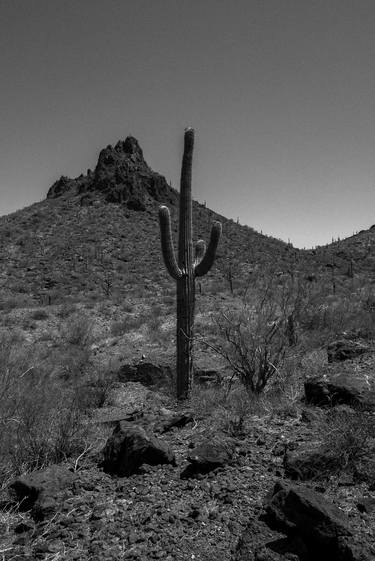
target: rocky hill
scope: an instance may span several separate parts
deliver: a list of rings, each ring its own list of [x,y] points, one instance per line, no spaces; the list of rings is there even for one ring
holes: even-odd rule
[[[166,181],[164,177],[152,171],[145,161],[137,140],[129,136],[125,141],[119,141],[114,147],[109,146],[101,151],[94,171],[73,179],[63,176],[51,186],[45,200],[0,219],[0,251],[2,298],[15,298],[32,303],[43,301],[48,295],[54,300],[70,295],[102,294],[103,278],[111,278],[114,292],[124,294],[135,285],[147,285],[157,292],[168,278],[161,261],[158,219],[158,207],[164,203],[170,207],[175,230],[179,195]],[[268,263],[289,263],[295,259],[296,251],[288,244],[263,235],[216,214],[205,206],[195,202],[193,212],[195,237],[208,239],[212,220],[219,219],[223,225],[223,237],[220,245],[216,271],[211,274],[223,279],[228,263],[233,262],[243,275],[256,265]]]
[[[123,296],[136,286],[151,289],[157,293],[170,282],[161,260],[158,220],[158,206],[165,203],[170,207],[175,231],[177,227],[178,192],[168,184],[163,176],[151,170],[136,139],[131,136],[101,150],[95,169],[74,179],[63,176],[50,187],[46,199],[0,219],[1,298],[3,303],[11,298],[20,305],[62,301],[67,295],[84,297],[102,294],[111,283],[111,293]],[[270,267],[275,272],[298,272],[306,277],[328,280],[334,273],[341,278],[373,278],[375,261],[375,229],[366,230],[348,239],[309,251],[298,250],[280,240],[264,235],[217,214],[203,205],[195,202],[193,211],[195,239],[208,238],[212,220],[220,220],[224,227],[216,264],[208,279],[203,281],[208,285],[215,279],[213,290],[228,288],[228,277],[240,284],[248,282],[249,274],[257,267]]]

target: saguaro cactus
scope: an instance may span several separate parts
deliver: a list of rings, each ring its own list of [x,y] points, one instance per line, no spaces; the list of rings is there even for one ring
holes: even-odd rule
[[[194,132],[193,128],[186,128],[184,138],[184,149],[181,173],[180,192],[178,259],[176,260],[173,245],[170,212],[166,206],[160,206],[159,215],[163,258],[168,271],[177,284],[177,399],[185,399],[189,396],[192,380],[192,353],[195,295],[195,277],[204,276],[212,267],[221,233],[221,222],[214,222],[211,231],[210,241],[207,250],[204,240],[198,240],[193,253],[192,228],[192,212],[191,179],[192,159],[194,143]]]

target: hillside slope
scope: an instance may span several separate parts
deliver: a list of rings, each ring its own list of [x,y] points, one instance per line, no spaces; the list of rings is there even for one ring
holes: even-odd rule
[[[28,303],[44,303],[47,298],[55,300],[68,295],[86,296],[92,294],[102,294],[111,283],[111,293],[124,295],[137,284],[157,293],[170,280],[161,259],[158,219],[158,206],[166,203],[170,208],[176,232],[179,193],[168,185],[164,177],[152,171],[145,161],[139,143],[131,136],[124,141],[119,141],[114,147],[109,146],[101,151],[94,171],[88,170],[87,174],[74,179],[62,177],[50,188],[46,199],[0,219],[0,250],[2,298],[16,297]],[[212,221],[219,220],[223,223],[223,236],[220,243],[216,265],[209,276],[222,281],[231,267],[233,274],[244,277],[255,265],[270,264],[283,268],[296,260],[297,251],[284,242],[259,234],[249,227],[240,225],[217,214],[194,201],[194,230],[196,238],[208,239]]]

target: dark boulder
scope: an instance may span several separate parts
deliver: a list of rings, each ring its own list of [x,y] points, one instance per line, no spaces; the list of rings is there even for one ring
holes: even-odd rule
[[[10,484],[10,488],[13,492],[20,505],[19,507],[21,511],[33,510],[33,516],[40,520],[53,513],[58,507],[58,502],[57,497],[58,493],[73,486],[76,476],[67,468],[60,465],[51,465],[45,469],[36,471],[24,476],[19,477]]]
[[[364,410],[375,411],[375,378],[373,374],[368,374],[364,372],[349,371],[337,372],[327,369],[322,375],[316,376],[309,379],[305,382],[304,386],[306,402],[312,405],[325,406],[332,406],[340,404],[345,404],[351,406],[359,407]]]
[[[156,364],[149,362],[142,362],[135,364],[123,364],[119,370],[117,375],[120,382],[138,382],[147,387],[149,386],[164,387],[172,387],[174,380],[174,376],[173,369],[168,365]]]
[[[291,539],[286,538],[284,534],[270,529],[262,520],[254,519],[249,522],[243,531],[238,541],[235,554],[235,561],[284,561],[301,560],[306,552],[306,547],[301,540],[297,538]]]
[[[364,512],[368,514],[372,513],[375,509],[375,498],[373,497],[367,496],[359,499],[357,503],[357,507],[359,511],[363,513]]]
[[[330,363],[335,362],[339,362],[355,358],[362,355],[370,350],[369,346],[365,344],[358,341],[344,339],[335,341],[329,344],[327,348],[328,362]]]
[[[342,458],[333,452],[321,449],[318,446],[315,448],[308,447],[299,449],[295,451],[287,451],[284,457],[284,463],[285,475],[291,479],[303,481],[324,479],[335,473],[339,472],[342,466]]]
[[[199,474],[206,474],[217,468],[226,466],[232,459],[234,452],[234,447],[231,442],[219,439],[213,439],[211,440],[207,440],[194,447],[194,449],[189,452],[187,460],[188,459],[189,464],[181,473],[181,478],[183,479],[195,476]]]
[[[320,494],[304,487],[279,481],[267,497],[265,507],[265,520],[272,529],[284,533],[290,537],[298,537],[305,542],[307,554],[301,559],[327,561],[356,561],[365,560],[370,561],[371,557],[365,541],[357,543],[352,534],[348,519],[343,511],[328,501]]]
[[[142,427],[124,422],[119,422],[112,435],[108,440],[102,452],[103,458],[100,465],[106,473],[122,477],[131,475],[138,472],[141,465],[146,464],[150,465],[169,464],[176,465],[174,453],[166,443],[157,438],[153,435],[149,435]]]

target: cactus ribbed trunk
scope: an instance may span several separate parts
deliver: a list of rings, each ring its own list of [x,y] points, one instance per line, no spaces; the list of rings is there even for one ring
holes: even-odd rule
[[[195,292],[192,232],[192,204],[191,189],[192,161],[194,138],[194,132],[191,128],[185,135],[185,142],[181,173],[180,191],[179,226],[178,265],[183,275],[177,282],[177,370],[177,395],[184,400],[189,394],[192,382],[192,350]]]
[[[192,230],[192,204],[191,189],[192,159],[194,143],[194,130],[190,128],[185,129],[183,163],[182,161],[179,224],[179,236],[178,257],[176,261],[173,245],[170,214],[168,208],[164,206],[160,207],[159,214],[163,257],[168,271],[177,284],[177,399],[188,399],[192,384],[193,362],[192,356],[195,292],[195,277],[205,275],[210,269],[214,261],[215,255],[221,232],[221,223],[215,222],[212,227],[210,241],[207,250],[203,241],[199,239],[193,251]]]

